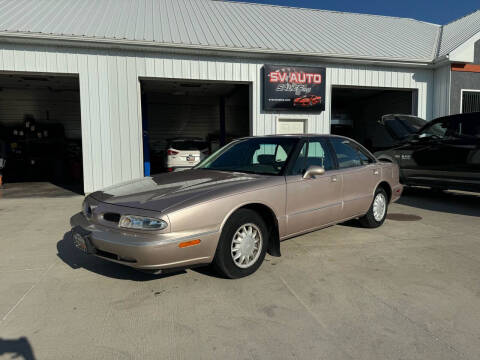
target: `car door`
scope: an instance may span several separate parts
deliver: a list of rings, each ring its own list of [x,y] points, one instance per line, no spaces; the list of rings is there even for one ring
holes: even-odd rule
[[[480,136],[480,120],[478,114],[458,114],[434,120],[418,132],[414,138],[395,150],[395,157],[402,169],[402,175],[408,184],[434,186],[450,188],[478,189],[480,183],[479,178],[480,150],[479,146]]]
[[[480,113],[472,113],[470,114],[460,114],[452,117],[445,137],[442,141],[443,157],[445,161],[445,165],[443,181],[445,186],[455,188],[478,191],[480,188]]]
[[[332,153],[327,140],[323,138],[312,138],[308,141],[305,141],[296,159],[293,163],[286,176],[286,188],[287,194],[286,198],[287,234],[291,235],[317,228],[330,223],[336,221],[340,214],[341,206],[341,200],[342,178],[338,174]],[[302,177],[308,167],[313,165],[322,166],[326,170],[323,175],[307,179]]]
[[[368,210],[373,200],[375,188],[381,177],[380,168],[375,159],[366,151],[354,142],[348,139],[340,137],[335,137],[330,139],[338,163],[339,175],[343,178],[342,197],[342,206],[340,218],[345,219],[357,216],[364,215]]]
[[[454,175],[452,165],[453,154],[450,147],[446,143],[449,128],[451,127],[451,122],[447,119],[439,121],[434,121],[428,124],[424,129],[420,130],[416,137],[409,141],[408,145],[401,149],[399,155],[400,165],[402,169],[403,175],[409,184],[424,185],[432,185],[432,183],[441,184]]]

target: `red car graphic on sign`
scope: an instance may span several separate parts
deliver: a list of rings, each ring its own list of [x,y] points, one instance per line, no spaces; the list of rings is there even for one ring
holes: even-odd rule
[[[307,95],[293,99],[293,106],[296,107],[311,107],[321,103],[321,97],[316,95]]]

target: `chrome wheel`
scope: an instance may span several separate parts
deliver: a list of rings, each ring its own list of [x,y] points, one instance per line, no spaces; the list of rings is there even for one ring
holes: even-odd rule
[[[253,265],[258,259],[261,253],[262,245],[262,241],[263,241],[261,232],[257,225],[250,223],[242,225],[234,234],[231,244],[231,255],[235,265],[240,268],[244,269]]]
[[[373,214],[376,221],[379,222],[384,218],[386,210],[387,204],[386,198],[384,194],[382,193],[378,193],[375,198],[373,204]]]

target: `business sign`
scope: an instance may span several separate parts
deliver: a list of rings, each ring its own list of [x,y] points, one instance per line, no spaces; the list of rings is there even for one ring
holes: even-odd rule
[[[315,67],[293,67],[287,66],[265,65],[263,70],[264,82],[264,90],[263,94],[264,106],[264,110],[312,111],[317,112],[325,110],[325,68]]]

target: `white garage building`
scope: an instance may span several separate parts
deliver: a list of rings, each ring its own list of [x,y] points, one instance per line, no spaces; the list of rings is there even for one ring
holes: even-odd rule
[[[456,112],[450,108],[450,81],[453,63],[470,64],[475,63],[475,44],[480,38],[480,11],[475,12],[444,27],[411,19],[210,0],[95,0],[23,1],[3,0],[0,4],[0,127],[9,144],[14,143],[26,149],[34,143],[38,150],[22,150],[24,157],[41,152],[45,137],[51,139],[55,131],[44,124],[53,123],[62,125],[63,149],[70,149],[74,141],[81,142],[81,162],[83,169],[83,189],[87,193],[115,183],[143,176],[155,154],[155,148],[168,138],[178,136],[200,136],[211,142],[226,142],[229,137],[270,134],[299,127],[310,133],[330,133],[332,124],[348,123],[358,113],[357,135],[363,141],[383,113],[407,112],[428,119]],[[269,110],[264,109],[264,64],[287,67],[304,66],[325,69],[324,110],[311,112],[303,109]],[[31,125],[30,121],[51,131],[33,135],[43,141],[22,140],[19,127]],[[72,170],[72,163],[59,162],[58,171]],[[29,160],[20,169],[39,161]]]

